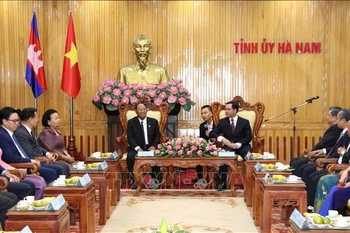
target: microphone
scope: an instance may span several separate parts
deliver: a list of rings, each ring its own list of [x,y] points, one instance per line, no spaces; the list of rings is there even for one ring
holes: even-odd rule
[[[311,102],[316,99],[319,99],[319,96],[314,96],[316,97],[312,97],[306,100],[306,102]]]

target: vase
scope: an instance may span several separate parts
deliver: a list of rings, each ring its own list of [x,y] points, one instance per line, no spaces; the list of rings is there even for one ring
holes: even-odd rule
[[[170,115],[178,115],[181,109],[181,105],[179,104],[175,104],[175,107],[167,114]]]
[[[103,107],[103,108],[105,112],[108,116],[119,116],[119,111],[118,110],[112,111],[108,110],[104,104]]]

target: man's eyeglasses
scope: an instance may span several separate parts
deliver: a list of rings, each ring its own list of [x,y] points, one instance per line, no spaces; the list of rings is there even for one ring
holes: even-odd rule
[[[19,119],[8,119],[8,121],[11,121],[17,124],[21,122],[21,120]]]

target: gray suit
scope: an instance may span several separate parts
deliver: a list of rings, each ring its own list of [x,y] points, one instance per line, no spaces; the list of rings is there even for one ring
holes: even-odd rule
[[[38,157],[45,157],[45,155],[48,151],[39,145],[37,141],[21,123],[14,132],[21,144],[21,145],[27,154],[28,155],[33,158]],[[66,175],[68,178],[70,175],[70,170],[69,166],[66,162],[62,161],[58,161],[53,164],[41,164],[45,167],[48,167],[54,169],[57,173]]]

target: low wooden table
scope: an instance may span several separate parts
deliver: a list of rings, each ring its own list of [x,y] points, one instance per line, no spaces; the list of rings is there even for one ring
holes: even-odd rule
[[[109,177],[108,181],[109,187],[111,190],[111,204],[112,206],[116,206],[118,201],[120,200],[121,177],[121,175],[120,161],[118,158],[114,159],[106,158],[99,158],[87,157],[85,161],[86,164],[106,161],[108,165],[109,169]]]
[[[108,187],[108,182],[110,173],[109,172],[109,167],[104,170],[88,170],[90,169],[84,170],[74,170],[74,169],[70,171],[71,176],[79,176],[81,177],[87,173],[89,173],[88,174],[95,185],[95,190],[96,188],[99,192],[99,214],[100,212],[99,223],[101,225],[105,225],[107,221],[107,218],[111,217],[110,216],[110,195],[108,192],[109,188]]]
[[[237,158],[212,157],[208,158],[209,157],[203,158],[183,158],[161,157],[135,157],[135,161],[133,173],[138,187],[135,195],[139,195],[139,194],[142,189],[142,183],[143,177],[142,166],[151,166],[168,167],[172,166],[175,167],[188,168],[192,168],[198,166],[198,165],[203,166],[216,166],[227,165],[231,170],[231,174],[230,187],[232,195],[235,195],[234,189],[234,185],[236,180],[237,174]]]
[[[274,175],[280,175],[287,176],[291,175],[291,172],[273,171],[269,171],[259,172],[254,168],[253,169],[253,177],[252,196],[252,203],[253,215],[254,223],[256,226],[260,226],[260,207],[261,209],[260,202],[260,194],[261,178],[263,178],[266,174],[268,172],[271,176]]]
[[[316,229],[311,229],[303,230],[298,227],[294,222],[290,220],[290,225],[288,228],[288,233],[321,233],[319,232],[326,233],[348,233],[350,232],[350,228],[341,229],[327,228],[324,229],[320,228]]]
[[[271,233],[271,228],[272,208],[275,206],[286,207],[290,210],[287,212],[289,217],[294,207],[296,207],[301,213],[306,212],[307,208],[307,196],[304,183],[280,183],[276,184],[272,183],[268,183],[263,179],[261,179],[261,185],[260,187],[261,191],[260,207],[261,205],[260,216],[260,233]]]
[[[252,206],[252,197],[253,177],[252,172],[253,174],[253,168],[257,162],[261,163],[262,164],[270,164],[268,163],[274,164],[279,161],[276,159],[262,159],[256,160],[252,159],[250,160],[246,160],[243,172],[243,176],[245,183],[244,195],[244,199],[246,203],[247,206],[250,207]]]
[[[79,228],[81,233],[95,233],[95,191],[94,182],[90,182],[90,183],[83,187],[69,186],[52,186],[52,184],[48,185],[45,189],[44,194],[45,197],[52,196],[57,196],[61,193],[70,206],[78,205],[79,211]]]
[[[24,227],[28,225],[30,229],[34,232],[39,233],[70,233],[69,224],[69,215],[68,204],[66,203],[60,210],[56,211],[37,211],[33,210],[27,211],[17,211],[15,206],[6,213],[8,218],[5,222],[5,227],[7,231],[21,231]]]

